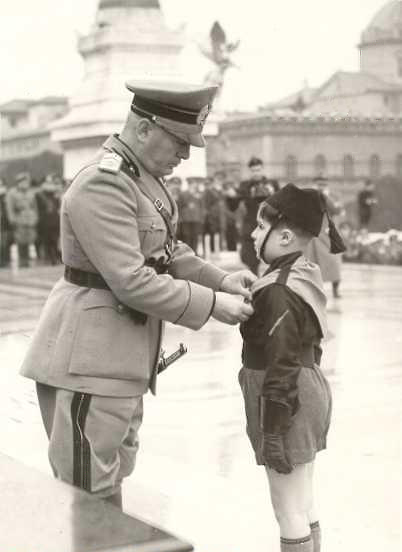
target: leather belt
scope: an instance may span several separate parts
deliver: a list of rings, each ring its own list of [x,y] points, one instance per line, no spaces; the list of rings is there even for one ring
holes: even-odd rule
[[[110,290],[110,288],[106,282],[100,274],[96,273],[89,272],[79,269],[78,269],[65,265],[64,276],[65,280],[76,285],[83,287],[99,289]]]
[[[89,272],[66,265],[64,272],[64,279],[73,284],[82,287],[98,289],[111,290],[106,282],[100,274]],[[134,322],[144,325],[147,321],[148,315],[134,309],[127,307],[130,316]]]

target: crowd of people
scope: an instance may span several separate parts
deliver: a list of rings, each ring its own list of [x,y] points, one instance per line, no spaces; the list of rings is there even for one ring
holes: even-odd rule
[[[260,262],[257,258],[251,236],[259,203],[280,189],[279,181],[265,177],[262,159],[254,156],[248,161],[249,178],[239,182],[219,170],[211,177],[188,177],[185,182],[179,177],[172,177],[167,180],[167,185],[177,203],[179,213],[178,238],[187,244],[200,256],[206,258],[212,253],[223,251],[239,251],[241,261],[254,273],[258,273]],[[0,178],[0,267],[8,267],[11,262],[11,247],[15,243],[18,253],[18,267],[28,267],[35,257],[35,264],[54,265],[60,263],[60,225],[59,220],[61,199],[66,187],[66,181],[58,175],[49,175],[36,185],[27,171],[16,175],[13,185],[7,186]],[[312,180],[312,185],[321,191],[327,199],[328,209],[342,230],[348,249],[343,259],[355,262],[402,264],[402,243],[399,235],[382,236],[372,240],[368,229],[373,210],[378,202],[373,183],[367,180],[357,196],[358,225],[354,227],[347,222],[342,204],[333,194],[325,178],[319,177]],[[310,253],[311,259],[320,265],[324,281],[332,282],[334,298],[339,296],[340,266],[340,256],[327,256],[327,239],[324,231],[319,240],[314,240]]]
[[[238,184],[232,179],[226,178],[225,172],[219,171],[211,178],[188,178],[185,190],[181,179],[173,177],[167,183],[177,202],[179,213],[178,237],[204,258],[216,251],[239,251],[241,261],[257,276],[263,267],[257,257],[253,240],[251,235],[255,227],[256,217],[259,205],[281,188],[277,180],[267,178],[264,174],[263,160],[253,156],[248,163],[249,177]],[[308,252],[310,259],[320,266],[324,282],[331,282],[334,299],[340,297],[339,287],[341,278],[341,255],[330,255],[328,242],[327,225],[324,224],[322,232],[318,238],[312,241]],[[317,189],[325,198],[327,211],[337,224],[341,224],[345,214],[342,203],[331,190],[327,178],[317,177],[312,181],[311,186]]]
[[[61,198],[65,189],[65,182],[59,175],[48,175],[39,185],[35,185],[29,173],[24,172],[17,175],[12,186],[7,187],[4,182],[0,181],[0,267],[8,267],[11,262],[11,247],[15,243],[18,253],[18,266],[22,268],[30,265],[31,257],[35,257],[35,263],[55,265],[61,261],[59,244],[60,232],[60,226],[59,222]]]
[[[167,181],[168,187],[177,202],[179,213],[178,237],[193,248],[200,255],[205,257],[210,253],[224,250],[231,251],[239,250],[242,261],[256,274],[258,264],[253,244],[249,233],[254,229],[256,212],[259,204],[262,200],[279,190],[279,184],[276,180],[267,178],[263,173],[263,163],[261,159],[252,156],[249,162],[250,178],[238,184],[234,179],[228,178],[223,171],[217,171],[213,177],[204,178],[194,177],[187,178],[186,187],[180,178],[173,177]]]

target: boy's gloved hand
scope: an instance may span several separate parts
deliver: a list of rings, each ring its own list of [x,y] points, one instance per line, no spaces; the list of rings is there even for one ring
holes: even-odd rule
[[[282,435],[263,433],[260,448],[261,446],[260,454],[268,466],[270,468],[282,474],[290,474],[293,468],[286,454]]]

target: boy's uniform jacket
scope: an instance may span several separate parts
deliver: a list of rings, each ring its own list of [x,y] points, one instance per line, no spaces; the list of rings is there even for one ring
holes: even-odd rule
[[[249,434],[252,443],[256,441],[258,431],[265,431],[260,425],[260,413],[247,407],[247,401],[256,402],[261,396],[272,404],[284,405],[294,418],[300,407],[300,382],[303,381],[303,398],[306,392],[304,385],[307,375],[300,379],[302,367],[313,369],[305,372],[317,375],[315,368],[319,365],[321,357],[320,341],[326,333],[326,318],[325,311],[326,301],[319,268],[307,260],[299,251],[279,258],[272,263],[264,276],[256,281],[252,288],[254,312],[253,316],[240,327],[244,342],[242,355],[243,365],[243,379],[248,379],[248,390],[245,396]],[[297,445],[296,461],[305,461],[312,453],[301,448],[308,449],[313,441],[317,443],[316,451],[323,447],[323,437],[319,435],[313,438],[307,437],[308,445]],[[314,397],[321,382],[312,381]],[[298,439],[306,430],[298,428]],[[250,399],[250,393],[258,396]],[[310,382],[307,387],[310,394]]]

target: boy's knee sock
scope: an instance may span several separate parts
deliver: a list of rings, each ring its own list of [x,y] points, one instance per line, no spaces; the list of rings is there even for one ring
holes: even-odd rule
[[[289,539],[281,537],[280,541],[281,549],[280,547],[281,552],[315,552],[313,541],[310,534],[309,536],[303,538],[293,539]]]
[[[319,521],[310,524],[311,534],[312,539],[314,544],[313,552],[320,552],[321,548],[321,530],[320,526]]]

